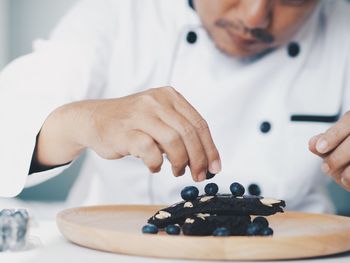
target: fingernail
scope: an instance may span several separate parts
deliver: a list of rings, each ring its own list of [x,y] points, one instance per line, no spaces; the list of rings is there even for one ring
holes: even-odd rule
[[[327,141],[323,139],[319,139],[316,145],[316,150],[320,153],[326,153],[327,151],[328,146],[328,142]]]
[[[342,186],[343,184],[346,188],[350,189],[350,184],[348,180],[349,179],[347,179],[343,177],[341,179]]]
[[[314,144],[318,141],[316,141],[319,136],[320,135],[316,135],[309,139],[309,142],[308,142],[311,147],[313,143]]]
[[[198,176],[198,179],[200,182],[205,180],[206,178],[206,173],[205,172],[201,172]]]
[[[322,171],[327,174],[329,173],[330,169],[329,165],[327,163],[323,163],[321,167]]]
[[[221,162],[220,160],[216,160],[212,162],[209,167],[210,173],[215,174],[219,173],[221,170]]]

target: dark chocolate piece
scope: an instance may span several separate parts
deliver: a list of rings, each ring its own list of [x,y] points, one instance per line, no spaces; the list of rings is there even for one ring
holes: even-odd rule
[[[224,215],[224,216],[205,214],[197,214],[187,218],[183,224],[182,228],[184,235],[203,236],[213,235],[213,232],[218,228],[225,228],[229,230],[230,234],[235,236],[240,235],[245,235],[247,228],[251,221],[250,216],[228,216]]]
[[[233,195],[225,194],[219,194],[221,195],[211,196],[202,195],[191,201],[183,201],[161,210],[149,219],[148,222],[155,225],[160,228],[163,228],[170,224],[178,224],[182,225],[186,219],[194,214],[205,213],[220,215],[234,215],[238,216],[253,215],[260,215],[265,216],[272,215],[278,212],[283,212],[283,208],[286,203],[282,200],[268,199],[254,196],[234,197]]]

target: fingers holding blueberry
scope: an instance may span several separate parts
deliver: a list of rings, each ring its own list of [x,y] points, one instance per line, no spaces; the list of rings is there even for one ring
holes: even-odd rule
[[[350,175],[348,171],[349,167],[350,159],[350,112],[347,112],[338,122],[323,133],[312,137],[309,141],[309,148],[311,152],[317,155],[323,159],[323,162],[321,166],[322,171],[327,175],[331,176],[337,183],[350,192]]]

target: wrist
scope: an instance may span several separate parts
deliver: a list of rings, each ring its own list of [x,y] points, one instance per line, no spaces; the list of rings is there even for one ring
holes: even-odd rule
[[[82,127],[82,123],[79,111],[79,107],[76,107],[74,103],[71,104],[63,105],[52,112],[47,118],[44,123],[37,139],[37,145],[36,158],[41,165],[48,166],[55,166],[64,164],[70,162],[79,156],[82,151],[86,148],[82,143],[84,141],[82,131],[86,130]]]

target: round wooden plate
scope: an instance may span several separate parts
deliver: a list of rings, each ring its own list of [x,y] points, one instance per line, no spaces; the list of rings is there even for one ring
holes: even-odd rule
[[[147,223],[147,219],[163,207],[157,206],[140,206],[117,205],[113,206],[96,206],[67,209],[59,213],[56,220],[59,229],[64,236],[73,243],[90,248],[105,251],[133,255],[166,258],[213,260],[268,260],[304,258],[329,255],[349,251],[350,247],[350,218],[331,215],[302,213],[298,212],[288,212],[268,217],[271,226],[274,230],[274,237],[210,237],[170,236],[163,232],[156,235],[142,234],[141,229]]]

